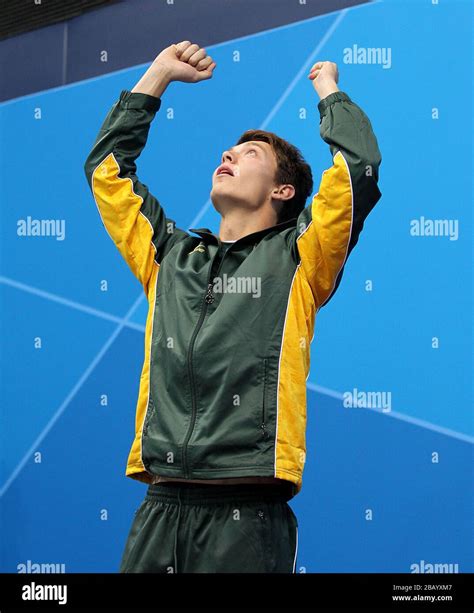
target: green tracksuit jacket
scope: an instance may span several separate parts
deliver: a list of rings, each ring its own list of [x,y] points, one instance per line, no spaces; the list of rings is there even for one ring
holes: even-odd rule
[[[157,199],[137,177],[135,162],[145,145],[152,120],[162,104],[160,98],[124,90],[107,115],[85,164],[85,173],[105,228],[145,291],[149,306],[145,335],[144,361],[136,410],[135,435],[126,466],[126,475],[151,484],[155,475],[193,479],[213,479],[249,476],[271,476],[292,482],[294,495],[301,490],[306,453],[306,382],[310,365],[310,349],[317,311],[330,300],[339,285],[348,256],[356,244],[365,219],[382,195],[377,184],[381,155],[368,116],[343,92],[334,92],[319,102],[320,134],[331,150],[333,165],[323,172],[318,192],[298,217],[243,237],[231,245],[222,258],[221,240],[207,228],[183,230],[176,227]]]

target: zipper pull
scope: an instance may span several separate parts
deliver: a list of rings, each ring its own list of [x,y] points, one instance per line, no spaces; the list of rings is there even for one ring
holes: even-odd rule
[[[211,282],[208,286],[207,292],[205,298],[206,303],[208,303],[208,304],[213,302],[215,298],[213,294],[212,293],[213,284]]]

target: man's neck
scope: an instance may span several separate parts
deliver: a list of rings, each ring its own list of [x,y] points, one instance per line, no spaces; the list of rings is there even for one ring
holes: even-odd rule
[[[258,211],[254,213],[243,213],[239,210],[229,212],[222,216],[219,229],[219,239],[223,241],[234,241],[253,233],[275,225],[277,221],[272,213],[268,214],[267,212]]]

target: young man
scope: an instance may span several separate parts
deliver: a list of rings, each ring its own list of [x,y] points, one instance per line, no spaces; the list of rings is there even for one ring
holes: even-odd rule
[[[344,265],[360,234],[365,219],[381,195],[377,183],[381,156],[368,117],[338,86],[337,66],[331,62],[317,62],[309,74],[319,98],[320,132],[333,154],[333,165],[323,173],[319,191],[305,209],[305,203],[313,188],[311,171],[298,149],[272,133],[258,130],[245,132],[236,145],[223,153],[222,164],[213,174],[211,200],[222,217],[218,236],[206,228],[182,231],[166,215],[160,203],[137,178],[135,161],[145,146],[151,121],[160,107],[163,92],[171,81],[196,82],[211,78],[216,65],[200,46],[185,40],[162,51],[132,91],[124,90],[107,116],[84,167],[105,228],[145,290],[149,305],[134,438],[125,474],[149,484],[148,491],[134,517],[119,572],[295,572],[297,549],[297,520],[287,501],[300,491],[305,460],[306,386],[316,312],[334,295],[342,276]],[[186,174],[189,163],[184,151],[178,172]]]

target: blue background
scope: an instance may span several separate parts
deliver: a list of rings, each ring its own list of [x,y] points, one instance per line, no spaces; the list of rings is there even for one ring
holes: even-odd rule
[[[217,63],[213,79],[194,85],[174,82],[165,93],[137,171],[179,226],[218,229],[219,217],[210,203],[211,176],[224,149],[234,144],[246,128],[269,129],[298,146],[312,167],[316,194],[322,172],[332,164],[329,148],[319,137],[318,97],[306,75],[315,61],[330,60],[339,64],[340,86],[369,115],[383,156],[379,184],[383,196],[368,219],[335,297],[317,315],[308,388],[307,460],[301,493],[290,502],[299,520],[298,572],[411,572],[413,563],[457,564],[459,572],[473,572],[472,260],[472,61],[470,43],[470,2],[382,1],[301,19],[205,46]],[[25,562],[65,564],[66,572],[116,572],[134,513],[146,492],[146,485],[124,477],[126,461],[133,438],[136,399],[144,349],[145,295],[104,230],[83,172],[84,163],[104,117],[123,89],[131,89],[160,49],[183,38],[205,45],[190,33],[149,42],[149,62],[7,100],[0,105],[1,221],[1,357],[2,387],[0,492],[1,500],[1,572],[14,572]],[[76,75],[87,73],[91,46],[104,49],[127,17],[122,5],[93,12],[96,20],[106,14],[108,27],[94,29],[89,40],[77,46],[87,15],[68,23]],[[459,238],[410,236],[410,220],[421,218],[459,220]],[[391,392],[392,411],[343,407],[341,394],[354,390]],[[28,218],[65,220],[66,238],[17,236],[17,221]],[[392,66],[345,64],[343,49],[354,46],[391,48]],[[9,57],[21,36],[1,43],[0,52]],[[57,25],[42,29],[37,51],[50,34]],[[158,20],[164,5],[155,4],[148,17]],[[42,337],[42,349],[34,349],[34,338]],[[439,338],[439,349],[432,349],[432,337]],[[439,119],[432,119],[432,108],[439,108]],[[109,291],[99,289],[105,278]]]

